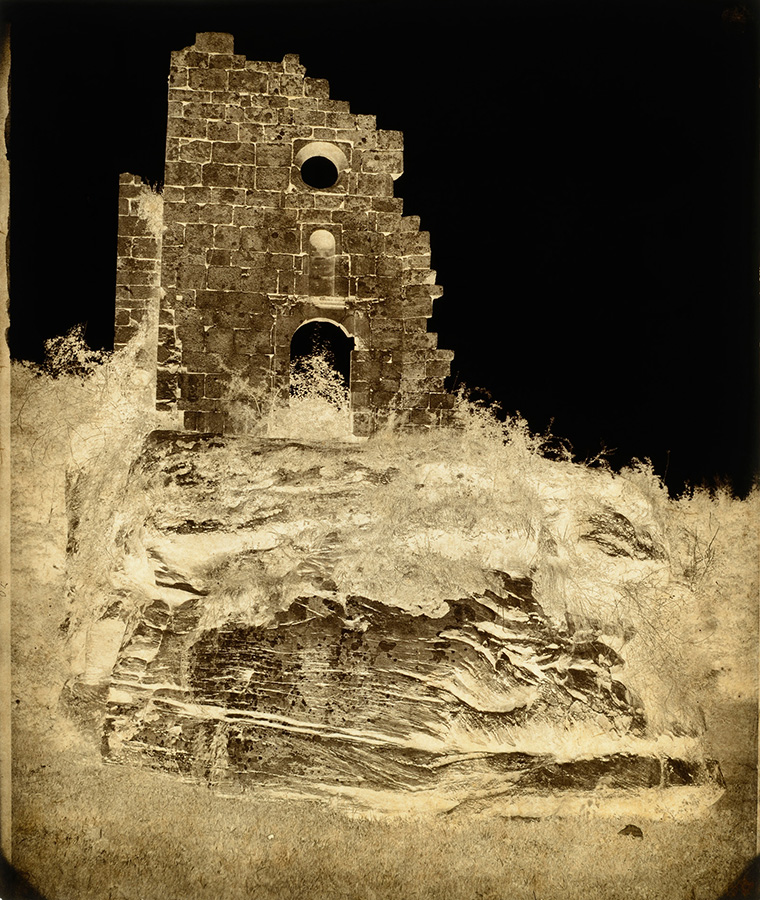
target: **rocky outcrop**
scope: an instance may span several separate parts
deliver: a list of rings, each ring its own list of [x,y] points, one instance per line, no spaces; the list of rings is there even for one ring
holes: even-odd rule
[[[237,792],[268,786],[314,795],[329,791],[437,793],[445,808],[494,796],[551,796],[558,792],[623,791],[720,784],[717,768],[692,753],[683,757],[662,750],[647,737],[645,711],[625,683],[623,649],[589,621],[553,621],[538,602],[528,575],[464,566],[449,572],[444,596],[415,606],[401,588],[380,597],[354,591],[370,566],[372,526],[405,475],[358,445],[317,447],[287,442],[154,433],[134,466],[121,510],[123,555],[113,559],[112,593],[88,631],[90,655],[70,696],[99,703],[103,754],[107,762],[140,764]],[[611,517],[591,522],[586,541],[617,539],[642,550],[656,546]],[[72,559],[76,558],[87,512],[88,485],[84,479],[70,493]],[[413,574],[409,549],[387,546],[385,559]],[[430,550],[425,558],[429,583],[439,578],[446,561]],[[85,682],[103,689],[82,691]]]

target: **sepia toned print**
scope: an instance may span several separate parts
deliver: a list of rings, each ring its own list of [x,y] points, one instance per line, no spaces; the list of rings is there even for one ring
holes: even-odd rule
[[[8,890],[45,898],[243,897],[720,897],[755,854],[757,609],[756,490],[741,498],[727,488],[670,495],[650,462],[580,461],[563,445],[456,384],[450,375],[456,356],[428,326],[442,292],[430,263],[436,237],[403,211],[394,183],[404,171],[403,136],[331,95],[329,83],[289,53],[280,61],[248,59],[227,32],[205,31],[186,48],[166,47],[169,79],[164,180],[159,186],[130,172],[119,175],[114,353],[88,347],[81,327],[47,341],[44,362],[12,365],[12,451],[13,877]]]

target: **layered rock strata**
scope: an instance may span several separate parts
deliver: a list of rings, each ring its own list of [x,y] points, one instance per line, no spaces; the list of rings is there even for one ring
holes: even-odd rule
[[[447,807],[491,796],[549,796],[562,791],[624,791],[720,784],[716,765],[698,757],[667,755],[645,738],[645,711],[626,685],[624,656],[601,631],[550,620],[534,596],[530,578],[493,569],[455,579],[439,601],[415,607],[389,595],[380,600],[356,589],[373,548],[361,544],[398,470],[381,466],[362,445],[343,444],[328,449],[290,442],[156,432],[133,467],[122,509],[124,555],[115,565],[118,585],[89,629],[90,644],[100,643],[78,680],[95,688],[105,760],[147,766],[238,793],[267,786],[313,795],[327,790],[437,793]],[[77,557],[90,486],[85,478],[70,492],[72,558]],[[574,751],[552,745],[552,732],[580,736]],[[532,737],[543,728],[548,736],[543,747]]]

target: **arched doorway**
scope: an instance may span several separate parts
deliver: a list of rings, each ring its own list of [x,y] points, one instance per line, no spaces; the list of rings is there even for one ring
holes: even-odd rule
[[[354,348],[354,339],[335,323],[321,320],[312,320],[301,325],[292,336],[290,347],[290,395],[303,391],[304,385],[309,385],[324,376],[327,383],[326,399],[333,399],[340,391],[328,390],[331,386],[342,389],[347,398],[350,385],[351,352]],[[319,388],[318,384],[314,383],[314,387]]]

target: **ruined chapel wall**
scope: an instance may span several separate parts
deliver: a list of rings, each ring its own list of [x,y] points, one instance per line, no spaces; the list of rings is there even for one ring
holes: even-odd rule
[[[442,292],[430,267],[429,235],[419,230],[419,218],[402,216],[402,200],[393,196],[393,181],[403,170],[401,132],[377,130],[375,116],[352,114],[346,102],[330,99],[328,82],[307,77],[297,56],[287,55],[281,63],[252,62],[235,53],[231,35],[199,34],[194,46],[172,54],[164,195],[164,232],[161,277],[164,292],[159,339],[158,406],[183,409],[186,428],[217,431],[226,427],[222,386],[236,373],[254,384],[287,392],[290,338],[301,323],[318,317],[341,325],[356,338],[350,381],[356,433],[370,433],[395,406],[404,422],[423,426],[441,421],[452,402],[442,387],[453,353],[437,349],[436,336],[426,331],[433,301]],[[338,159],[339,178],[333,187],[316,189],[302,181],[300,165],[321,147]],[[317,230],[330,232],[335,244],[332,279],[317,278],[311,236]]]
[[[125,345],[136,335],[140,325],[151,311],[156,312],[159,306],[161,257],[162,245],[160,215],[161,201],[139,177],[128,173],[120,175],[119,189],[115,328],[114,337],[114,348],[119,349]]]

